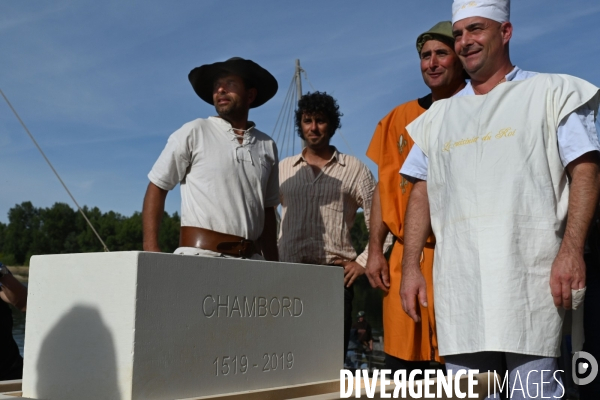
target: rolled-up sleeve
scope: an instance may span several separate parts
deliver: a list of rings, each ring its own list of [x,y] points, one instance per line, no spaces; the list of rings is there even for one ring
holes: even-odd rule
[[[558,145],[561,161],[564,167],[584,154],[593,151],[600,151],[600,145],[595,118],[595,111],[586,104],[576,110],[567,116],[559,125],[557,131]]]
[[[413,183],[416,179],[427,180],[428,168],[428,159],[425,152],[428,148],[429,133],[431,129],[431,120],[429,117],[436,114],[433,110],[436,104],[434,104],[428,111],[417,118],[405,128],[413,140],[414,144],[399,172],[404,178]]]
[[[187,170],[191,162],[191,150],[189,141],[193,139],[188,127],[184,126],[173,133],[169,138],[165,147],[148,175],[149,180],[158,187],[165,190],[172,190],[178,183],[182,181],[187,173]]]
[[[418,146],[414,144],[399,172],[403,176],[409,181],[414,184],[414,179],[427,180],[428,166],[428,158]]]

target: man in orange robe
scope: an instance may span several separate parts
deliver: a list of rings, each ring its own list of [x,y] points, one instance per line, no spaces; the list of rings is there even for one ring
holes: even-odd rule
[[[404,128],[429,108],[433,101],[450,97],[465,87],[465,74],[460,61],[454,51],[454,41],[450,20],[439,23],[419,36],[417,40],[422,76],[431,93],[424,97],[398,106],[378,123],[366,155],[378,165],[379,182],[374,193],[371,213],[369,251],[366,273],[372,286],[386,291],[383,302],[384,347],[386,368],[393,370],[404,369],[427,368],[430,361],[442,361],[438,353],[435,328],[432,273],[435,238],[430,236],[422,254],[421,266],[427,283],[428,293],[428,307],[421,307],[421,323],[415,323],[402,309],[400,291],[403,248],[403,223],[412,184],[400,175],[399,171],[414,143]],[[383,253],[383,242],[390,231],[396,238],[388,265]]]

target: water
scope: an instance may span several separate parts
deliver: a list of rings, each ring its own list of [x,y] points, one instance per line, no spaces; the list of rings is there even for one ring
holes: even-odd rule
[[[25,330],[25,314],[22,312],[11,306],[11,308],[13,319],[13,336],[19,348],[22,357],[23,355],[24,344]]]
[[[13,322],[13,331],[12,329],[13,336],[19,348],[21,356],[23,356],[24,352],[25,323],[25,314],[11,305],[9,305],[12,312]],[[28,282],[26,279],[22,284],[26,287],[28,286]]]

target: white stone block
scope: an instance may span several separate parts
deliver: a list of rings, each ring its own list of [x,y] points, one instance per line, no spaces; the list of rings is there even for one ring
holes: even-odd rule
[[[25,364],[22,396],[38,399],[179,399],[293,385],[338,379],[343,356],[343,270],[338,267],[320,266],[141,252],[79,254],[34,256],[31,261],[25,343]]]

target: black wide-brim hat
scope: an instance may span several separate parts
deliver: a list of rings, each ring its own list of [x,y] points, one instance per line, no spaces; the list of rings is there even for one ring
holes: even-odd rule
[[[190,82],[194,90],[199,97],[209,104],[214,105],[213,98],[213,83],[215,79],[224,73],[238,75],[257,89],[257,96],[249,108],[255,108],[264,104],[276,94],[278,89],[278,85],[277,81],[272,74],[251,60],[247,60],[239,57],[234,57],[222,62],[218,62],[211,64],[207,64],[193,69],[188,76]]]

